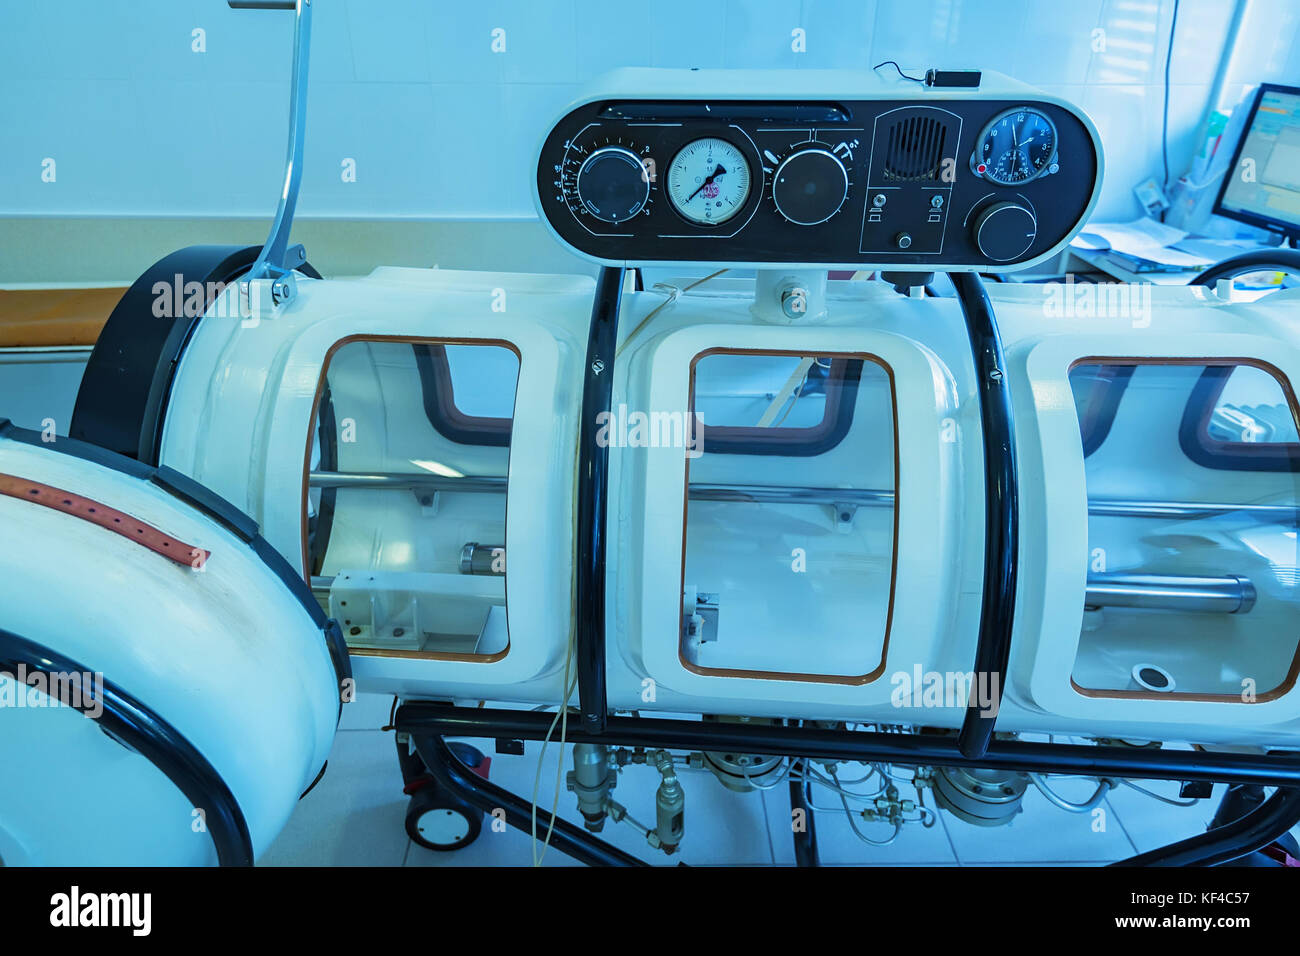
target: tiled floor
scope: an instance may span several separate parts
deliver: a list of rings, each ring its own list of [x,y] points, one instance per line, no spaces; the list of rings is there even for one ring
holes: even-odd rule
[[[1099,814],[1062,812],[1031,786],[1021,812],[1009,826],[980,828],[942,812],[931,829],[909,824],[891,846],[868,846],[853,835],[843,813],[826,810],[815,813],[822,862],[827,865],[1095,865],[1121,859],[1203,831],[1219,796],[1189,808],[1172,807],[1124,787],[1110,791]],[[509,827],[497,833],[487,824],[476,842],[456,853],[436,853],[410,843],[403,828],[407,799],[402,793],[392,734],[379,729],[387,723],[392,698],[364,695],[347,708],[324,779],[301,803],[283,832],[259,862],[263,865],[503,866],[532,865],[529,835]],[[641,837],[627,825],[607,823],[602,838],[655,864],[793,865],[788,789],[784,784],[764,793],[735,794],[725,789],[706,771],[683,771],[686,794],[686,835],[681,852],[670,858],[648,848]],[[492,757],[491,779],[526,798],[532,793],[539,745],[530,743],[522,758],[491,754],[491,742],[474,741]],[[653,799],[659,776],[650,768],[633,766],[621,773],[615,795],[638,820],[653,821]],[[542,773],[540,805],[548,809],[554,797],[558,746],[550,746]],[[1065,799],[1082,800],[1095,788],[1089,780],[1053,780],[1054,787]],[[561,794],[559,814],[579,823],[572,793]],[[546,852],[543,865],[576,865],[573,860],[553,848]],[[838,805],[832,792],[816,787],[813,795],[819,807]],[[1176,797],[1177,784],[1145,781],[1144,787]],[[888,826],[858,823],[872,840],[888,835]],[[911,797],[911,787],[902,785],[902,796]]]

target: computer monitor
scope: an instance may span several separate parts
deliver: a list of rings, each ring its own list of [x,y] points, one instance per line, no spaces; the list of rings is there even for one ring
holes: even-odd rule
[[[1300,88],[1262,83],[1256,92],[1231,164],[1225,176],[1213,210],[1215,214],[1288,236],[1294,241],[1300,236]]]

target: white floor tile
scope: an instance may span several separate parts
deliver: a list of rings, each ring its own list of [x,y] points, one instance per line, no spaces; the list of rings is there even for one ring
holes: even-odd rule
[[[394,696],[386,694],[359,693],[354,700],[344,706],[340,720],[339,730],[372,730],[377,731],[388,724]]]
[[[1174,807],[1122,785],[1109,793],[1108,801],[1138,852],[1143,853],[1204,832],[1217,807],[1226,787],[1218,784],[1214,789],[1212,798],[1200,801],[1191,807]],[[1135,781],[1138,785],[1167,797],[1178,799],[1179,783],[1170,781]]]
[[[337,734],[326,774],[319,784],[301,800],[282,833],[258,862],[262,865],[315,866],[349,865],[401,866],[409,843],[404,827],[407,798],[403,793],[392,734],[375,731],[356,731]]]

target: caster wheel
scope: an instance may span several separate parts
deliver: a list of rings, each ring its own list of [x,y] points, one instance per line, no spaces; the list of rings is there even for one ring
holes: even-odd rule
[[[440,792],[436,786],[430,786],[416,792],[411,799],[405,819],[405,828],[410,838],[419,845],[431,850],[444,852],[458,850],[472,843],[480,835],[483,812],[475,807]]]

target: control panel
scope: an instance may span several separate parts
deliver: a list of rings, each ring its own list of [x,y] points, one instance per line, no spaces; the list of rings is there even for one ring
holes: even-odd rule
[[[1094,129],[1080,113],[1049,97],[988,98],[963,92],[927,91],[923,97],[854,99],[597,99],[574,108],[555,125],[541,147],[536,178],[539,209],[560,240],[585,256],[608,264],[674,262],[764,265],[795,264],[902,270],[969,269],[1000,271],[1023,267],[1058,251],[1082,225],[1096,198],[1101,162]]]

